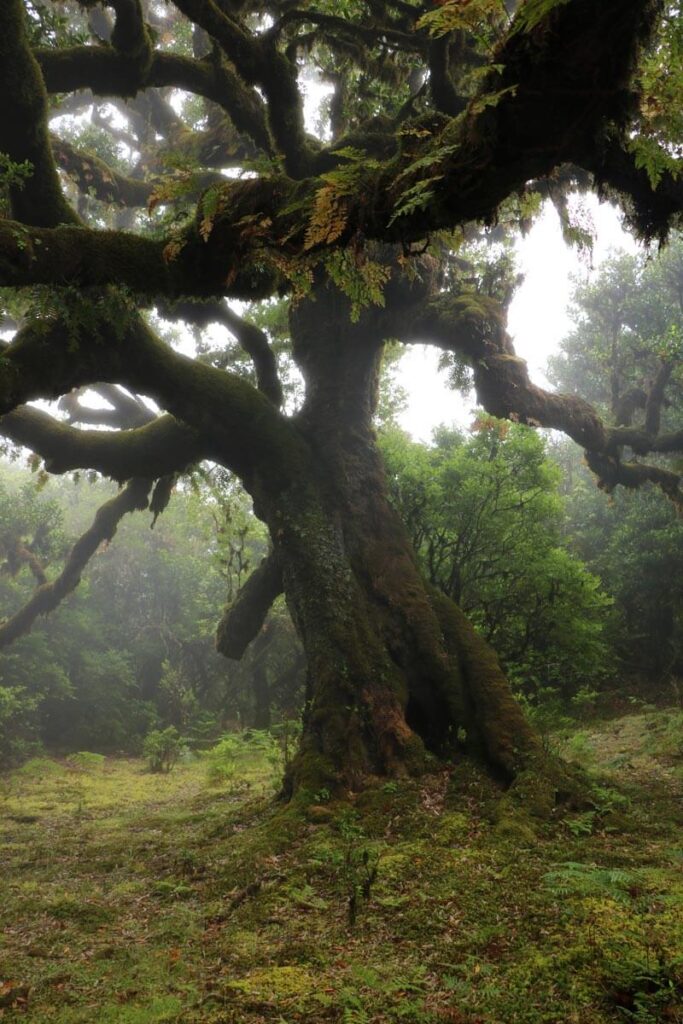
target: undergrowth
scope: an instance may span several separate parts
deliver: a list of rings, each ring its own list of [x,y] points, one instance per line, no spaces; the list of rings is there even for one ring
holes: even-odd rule
[[[564,749],[594,772],[594,806],[542,823],[502,800],[500,791],[468,763],[415,780],[388,783],[360,794],[351,805],[318,800],[305,810],[279,805],[273,799],[282,766],[276,746],[261,734],[229,739],[211,754],[180,761],[169,774],[151,774],[142,761],[92,758],[85,751],[67,761],[37,759],[0,779],[0,857],[3,867],[0,939],[0,1019],[51,1024],[316,1024],[589,1024],[683,1022],[683,869],[680,756],[675,712],[641,714],[563,737]]]

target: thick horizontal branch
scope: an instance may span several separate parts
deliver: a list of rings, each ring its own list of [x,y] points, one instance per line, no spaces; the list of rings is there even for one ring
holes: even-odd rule
[[[208,59],[196,60],[175,54],[155,52],[148,67],[144,70],[107,46],[55,48],[38,48],[34,51],[49,93],[68,93],[88,89],[97,96],[129,98],[146,89],[172,87],[202,96],[222,107],[240,132],[251,138],[261,151],[270,155],[272,146],[263,103],[255,90],[247,88],[242,80],[227,64]]]
[[[546,391],[531,382],[525,361],[517,356],[504,324],[504,312],[494,300],[468,293],[459,296],[441,295],[415,309],[412,316],[405,311],[396,327],[398,337],[406,342],[422,341],[465,357],[473,368],[476,389],[480,402],[489,413],[498,417],[516,419],[528,424],[561,430],[585,448],[603,449],[607,441],[607,435],[600,416],[588,403],[579,398]]]
[[[228,658],[239,660],[261,629],[273,603],[283,589],[281,568],[275,554],[271,552],[251,575],[239,592],[235,600],[226,610],[217,628],[216,643],[217,650]]]
[[[228,294],[236,298],[254,298],[270,295],[280,281],[280,276],[272,267],[241,265],[242,249],[239,244],[239,229],[234,233],[235,247],[223,236],[221,250],[225,244],[228,250],[218,253],[215,246],[204,244],[195,228],[185,236],[162,241],[119,231],[97,231],[81,226],[29,229],[22,223],[0,219],[0,287],[21,287],[34,284],[75,284],[81,287],[102,287],[110,284],[125,285],[135,292],[151,296],[178,297],[184,295],[211,297]]]
[[[597,475],[600,486],[609,491],[619,484],[633,489],[649,482],[661,488],[674,503],[679,511],[683,511],[683,494],[680,475],[657,466],[621,461],[620,448],[627,445],[639,454],[672,452],[680,449],[683,444],[683,430],[659,436],[629,427],[607,428],[594,407],[576,396],[546,391],[531,382],[525,361],[517,356],[504,325],[504,312],[494,301],[472,293],[459,296],[440,295],[428,302],[404,308],[391,325],[391,335],[407,342],[426,342],[464,357],[473,368],[475,387],[480,404],[492,415],[534,426],[561,430],[585,449],[588,463]]]
[[[60,474],[71,470],[91,468],[120,481],[142,476],[156,478],[182,471],[203,457],[204,447],[195,432],[168,415],[159,418],[145,426],[129,430],[117,431],[83,430],[68,426],[40,410],[24,407],[0,418],[0,433],[15,443],[29,448],[43,458],[48,472]]]
[[[683,516],[683,475],[657,466],[635,462],[625,462],[600,452],[586,451],[586,461],[598,478],[598,485],[609,494],[619,485],[632,489],[637,489],[647,483],[653,484],[661,489],[674,504],[679,515]]]
[[[639,428],[629,427],[618,427],[608,430],[608,441],[607,450],[611,455],[620,447],[630,447],[637,455],[645,455],[649,453],[670,454],[683,452],[683,430],[673,431],[660,434],[654,436]]]
[[[122,332],[116,320],[116,310],[102,309],[100,322],[93,322],[90,337],[81,336],[76,348],[68,330],[60,323],[30,325],[22,330],[12,344],[0,352],[0,416],[36,398],[57,398],[75,387],[103,383],[120,383],[130,390],[148,395],[203,439],[198,457],[210,458],[235,471],[244,481],[251,480],[256,469],[269,475],[274,486],[291,484],[308,464],[311,452],[295,424],[282,415],[268,398],[237,374],[214,368],[177,353],[160,341],[143,321],[129,316]],[[141,439],[140,457],[145,456],[143,440],[159,429],[158,422],[131,434]],[[115,436],[97,431],[92,445],[114,444]]]
[[[39,586],[24,607],[13,616],[0,625],[0,650],[30,631],[38,617],[54,610],[68,594],[76,588],[86,565],[102,543],[112,539],[124,514],[146,507],[151,481],[147,480],[133,480],[115,497],[106,502],[98,511],[90,528],[81,536],[72,549],[62,571],[54,581]]]

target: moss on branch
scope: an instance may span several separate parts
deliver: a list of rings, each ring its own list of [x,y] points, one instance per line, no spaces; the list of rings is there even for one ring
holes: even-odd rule
[[[52,157],[47,130],[47,94],[39,68],[30,49],[25,27],[25,10],[21,0],[4,0],[0,10],[0,94],[3,98],[0,113],[0,151],[17,163],[29,162],[32,173],[25,183],[9,187],[12,214],[26,225],[49,226],[61,223],[73,223],[78,219],[63,195]]]
[[[205,447],[196,433],[170,416],[161,417],[142,427],[118,432],[83,430],[70,427],[37,409],[21,408],[0,418],[0,433],[16,443],[31,449],[43,458],[48,472],[60,474],[74,469],[92,468],[119,481],[142,476],[156,478],[183,470],[203,457]]]
[[[232,604],[227,607],[217,628],[216,641],[216,649],[227,658],[239,660],[261,629],[273,603],[283,589],[281,568],[276,555],[272,553],[265,557],[240,590]]]

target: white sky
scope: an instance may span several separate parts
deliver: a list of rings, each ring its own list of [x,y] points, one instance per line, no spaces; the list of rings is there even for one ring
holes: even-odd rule
[[[549,355],[556,351],[562,338],[569,332],[570,324],[567,308],[572,288],[572,277],[586,277],[592,270],[574,248],[568,248],[562,237],[558,216],[549,204],[528,235],[517,243],[518,268],[524,275],[524,281],[514,298],[509,311],[508,326],[519,355],[528,361],[532,377],[538,384],[547,385],[544,372]],[[445,377],[437,373],[438,351],[427,346],[416,345],[410,348],[402,360],[397,379],[409,394],[408,407],[399,418],[400,425],[419,441],[429,441],[434,428],[442,423],[469,426],[475,402],[474,395],[466,399],[446,387]],[[636,245],[632,238],[621,229],[619,211],[607,204],[599,204],[595,197],[589,196],[584,200],[595,226],[595,243],[591,266],[596,269],[611,251],[620,248],[635,251]]]

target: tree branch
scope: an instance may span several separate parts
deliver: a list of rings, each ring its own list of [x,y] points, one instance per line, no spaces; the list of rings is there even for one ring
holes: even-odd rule
[[[61,223],[75,223],[78,218],[64,197],[52,156],[47,129],[48,101],[42,77],[30,49],[26,33],[24,4],[19,0],[5,0],[0,7],[0,93],[3,102],[0,111],[0,151],[17,164],[29,163],[30,175],[26,181],[9,185],[11,214],[25,225],[50,226]]]
[[[504,312],[495,301],[471,292],[455,297],[440,295],[426,303],[403,309],[388,328],[392,336],[408,342],[423,341],[465,357],[473,368],[475,388],[481,405],[492,415],[535,426],[561,430],[585,449],[587,461],[598,477],[599,485],[610,492],[618,483],[633,489],[649,481],[659,486],[674,503],[679,511],[683,512],[683,492],[680,475],[658,467],[634,462],[621,463],[619,447],[628,444],[640,453],[671,451],[683,441],[683,431],[658,437],[630,428],[607,428],[594,408],[582,399],[571,395],[549,392],[531,383],[525,361],[517,356],[504,325]]]
[[[86,468],[94,469],[120,482],[135,477],[157,478],[182,471],[204,456],[204,447],[195,432],[170,416],[163,416],[142,427],[120,431],[82,430],[68,426],[41,410],[23,407],[0,418],[0,433],[14,442],[29,448],[43,458],[47,472],[58,474],[77,469]]]
[[[180,302],[168,308],[162,307],[163,314],[179,318],[198,327],[204,327],[211,323],[219,323],[226,327],[234,336],[242,348],[250,357],[254,365],[259,389],[279,408],[283,401],[283,393],[277,367],[277,362],[266,334],[254,324],[235,313],[227,304],[222,302],[200,303]]]
[[[169,86],[196,94],[214,102],[224,109],[240,132],[248,136],[266,154],[272,154],[272,146],[266,120],[263,102],[255,91],[248,89],[238,75],[227,65],[210,59],[196,60],[175,54],[154,52],[150,66],[144,72],[112,49],[91,46],[56,49],[38,47],[34,52],[44,77],[48,93],[72,92],[89,89],[97,96],[133,97],[142,90]]]
[[[160,341],[142,320],[124,316],[122,333],[116,320],[116,310],[103,308],[101,321],[92,325],[90,337],[81,336],[76,350],[63,323],[30,325],[22,330],[12,343],[0,352],[0,416],[38,397],[57,398],[74,388],[103,382],[122,384],[133,391],[149,395],[202,439],[201,457],[212,458],[234,471],[245,481],[251,480],[256,469],[269,473],[274,484],[289,485],[301,474],[303,464],[308,465],[310,451],[296,425],[280,414],[272,402],[241,377],[182,356]],[[144,458],[144,438],[157,436],[160,420],[130,435],[139,439],[138,457]],[[103,451],[106,444],[115,444],[115,436],[96,431],[92,443],[96,452]]]
[[[54,610],[79,583],[83,570],[92,556],[103,542],[111,540],[121,520],[126,513],[146,508],[151,480],[133,480],[118,495],[105,503],[98,511],[91,526],[74,545],[61,573],[53,582],[39,586],[24,607],[13,616],[0,625],[0,650],[30,631],[39,615],[45,615]]]
[[[557,166],[568,163],[591,168],[596,139],[617,128],[625,133],[633,100],[630,80],[639,45],[652,26],[657,10],[652,0],[640,0],[625,8],[619,0],[575,0],[552,8],[541,29],[530,33],[512,31],[496,55],[497,62],[463,116],[445,121],[426,139],[407,135],[399,156],[365,172],[363,188],[346,197],[344,229],[311,244],[308,229],[322,182],[317,177],[298,182],[282,175],[228,183],[211,200],[210,231],[204,204],[198,209],[196,222],[168,248],[163,243],[104,233],[40,238],[47,251],[39,254],[29,242],[24,258],[13,240],[16,227],[6,222],[0,226],[0,286],[67,280],[76,284],[125,283],[151,294],[210,296],[260,297],[281,285],[282,276],[268,259],[269,252],[290,260],[346,245],[361,236],[406,244],[423,239],[431,230],[493,217],[502,201],[529,181],[550,174]],[[658,230],[679,214],[679,205],[663,207]],[[258,78],[262,71],[251,49],[243,61],[256,60],[252,73]],[[315,161],[329,161],[335,154],[323,150]],[[191,14],[197,0],[182,0]],[[423,196],[421,201],[407,201],[411,195]],[[68,252],[67,240],[76,250]]]
[[[74,181],[81,192],[87,195],[91,194],[101,201],[129,207],[142,207],[147,205],[155,187],[154,182],[141,180],[125,176],[109,167],[106,163],[94,154],[81,151],[72,146],[69,142],[52,135],[51,139],[53,152],[58,165]]]
[[[233,603],[226,609],[217,628],[216,647],[219,652],[228,658],[239,660],[252,640],[257,636],[263,625],[273,603],[282,591],[283,587],[281,569],[275,554],[271,553],[263,559],[260,565],[251,575],[239,592]]]
[[[268,121],[276,146],[283,156],[287,172],[294,178],[305,178],[311,171],[312,150],[305,131],[302,98],[298,89],[296,64],[278,50],[272,34],[251,35],[212,0],[174,0],[175,6],[192,21],[203,28],[220,46],[247,85],[260,87],[266,96]]]

